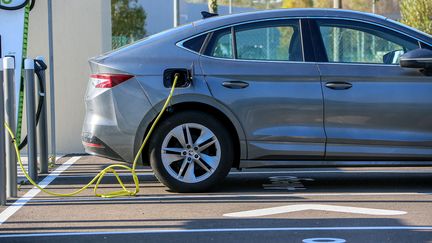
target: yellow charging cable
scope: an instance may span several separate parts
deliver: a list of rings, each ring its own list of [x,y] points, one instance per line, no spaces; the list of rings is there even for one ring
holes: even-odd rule
[[[136,171],[136,167],[143,150],[149,139],[158,122],[169,105],[173,95],[179,75],[176,74],[173,82],[171,90],[167,98],[163,107],[156,118],[145,137],[143,142],[135,157],[132,167],[124,165],[118,164],[111,165],[101,171],[87,184],[80,189],[73,192],[64,194],[60,193],[52,192],[41,187],[34,181],[30,177],[26,171],[23,165],[15,136],[11,129],[7,123],[4,124],[6,128],[13,141],[16,153],[17,159],[19,163],[20,167],[24,174],[31,184],[39,189],[44,192],[51,195],[61,197],[68,197],[76,195],[80,193],[88,188],[95,182],[94,191],[95,195],[99,197],[110,198],[122,196],[135,196],[139,191],[139,182],[138,177]],[[119,183],[122,188],[122,190],[112,192],[105,194],[101,194],[97,193],[98,187],[106,173],[113,173],[117,179]],[[121,179],[119,175],[114,168],[128,170],[131,174],[133,178],[135,185],[135,191],[128,190]]]

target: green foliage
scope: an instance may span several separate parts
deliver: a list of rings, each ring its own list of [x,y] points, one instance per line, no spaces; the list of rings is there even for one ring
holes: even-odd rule
[[[209,12],[212,13],[217,13],[218,11],[218,1],[216,0],[208,0],[208,4]]]
[[[400,6],[401,8],[401,15],[402,17],[401,22],[415,28],[427,33],[432,34],[432,0],[401,0]]]
[[[145,26],[146,14],[142,6],[138,5],[138,0],[111,0],[112,22],[112,33],[113,37],[125,37],[131,40],[130,42],[144,37],[146,33],[144,26]]]
[[[282,8],[304,8],[313,7],[313,1],[311,0],[283,0]]]
[[[281,4],[278,2],[273,1],[269,0],[232,0],[232,5],[235,7],[251,8],[262,9],[272,9],[281,8]],[[229,4],[229,0],[218,0],[219,5],[223,5],[228,6]],[[194,0],[185,0],[188,1],[196,1]]]
[[[236,7],[242,7],[260,9],[275,9],[284,7],[287,8],[311,7],[316,8],[332,8],[334,0],[285,0],[281,1],[263,0],[232,0],[232,5]],[[355,10],[368,12],[372,12],[372,2],[375,1],[376,3],[376,11],[378,14],[399,12],[399,2],[402,0],[342,0],[342,8],[345,9]],[[186,2],[191,3],[206,3],[210,0],[185,0]],[[217,0],[219,6],[225,5],[226,6],[229,4],[230,0]]]
[[[332,8],[333,6],[333,0],[314,0],[313,3],[313,7],[318,8]]]

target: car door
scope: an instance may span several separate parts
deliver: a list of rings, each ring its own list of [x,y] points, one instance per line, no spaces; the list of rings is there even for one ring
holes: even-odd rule
[[[325,137],[323,125],[323,102],[318,69],[314,63],[304,63],[300,24],[299,18],[290,20],[281,20],[263,21],[236,25],[213,32],[201,60],[202,69],[212,94],[216,99],[230,109],[237,117],[244,129],[247,141],[249,160],[289,160],[309,158],[323,159],[325,146]]]
[[[375,24],[349,20],[316,19],[311,26],[315,35],[316,47],[322,51],[323,62],[318,65],[320,70],[325,104],[325,130],[327,135],[326,158],[330,160],[338,159],[359,160],[419,160],[432,158],[432,78],[417,70],[400,68],[399,63],[399,57],[407,51],[419,48],[422,44],[418,41],[403,34]]]

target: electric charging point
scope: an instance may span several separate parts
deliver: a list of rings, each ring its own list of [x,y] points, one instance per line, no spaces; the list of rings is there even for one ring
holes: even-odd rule
[[[20,90],[22,57],[26,50],[26,45],[28,17],[27,13],[29,9],[25,6],[29,6],[30,0],[14,0],[0,1],[0,31],[1,35],[0,44],[0,58],[3,58],[2,63],[3,71],[4,95],[1,97],[4,104],[0,106],[1,108],[5,107],[4,112],[5,120],[9,125],[14,135],[17,131],[17,121],[21,121],[18,112],[18,104],[20,104]],[[14,145],[10,136],[6,136],[5,143],[5,152],[0,154],[6,157],[6,176],[1,175],[3,181],[6,177],[6,186],[1,185],[0,191],[6,190],[6,197],[17,197],[17,160]],[[0,165],[0,175],[4,166]],[[2,120],[1,130],[4,131]],[[1,136],[3,141],[5,136]]]
[[[3,67],[2,63],[3,61],[1,57],[0,59],[0,205],[2,206],[6,205],[6,165],[5,161],[6,157],[5,150],[5,132],[4,121],[5,123],[4,111],[3,106],[4,108],[4,98],[3,83],[4,85],[3,78]]]
[[[6,166],[7,176],[2,176],[1,179],[7,178],[6,190],[0,178],[0,204],[5,203],[6,199],[3,201],[3,191],[7,192],[4,198],[11,197],[16,197],[17,183],[17,158],[23,171],[24,169],[20,157],[20,152],[27,144],[28,154],[28,173],[24,172],[25,176],[34,185],[38,179],[37,146],[36,126],[39,120],[43,120],[39,126],[39,135],[42,141],[40,146],[41,150],[40,165],[42,173],[48,173],[48,162],[46,118],[46,111],[44,106],[45,90],[45,71],[47,67],[43,61],[43,57],[38,57],[38,60],[29,59],[25,59],[24,64],[24,73],[26,104],[27,130],[27,135],[22,142],[16,139],[15,134],[15,100],[13,94],[14,87],[15,71],[14,58],[8,57],[3,59],[2,72],[1,81],[5,81],[6,94],[2,95],[4,90],[0,89],[0,96],[1,98],[0,107],[5,107],[6,114],[4,118],[2,113],[0,113],[0,121],[3,134],[2,138],[4,138],[4,128],[8,129],[9,134],[6,137],[6,147],[1,155],[6,156]],[[39,101],[37,113],[35,111],[35,74],[37,75],[39,83]],[[0,175],[4,172],[4,163],[0,162]],[[4,146],[4,144],[0,143],[0,153]],[[2,104],[4,96],[6,103]],[[3,126],[5,122],[8,126]]]
[[[37,124],[37,139],[39,155],[39,165],[40,173],[48,173],[48,150],[47,117],[46,106],[47,102],[46,95],[46,78],[45,71],[43,68],[42,70],[38,70],[39,84],[37,92],[42,99],[43,105],[40,112],[39,121]],[[41,63],[45,63],[44,57],[39,56],[35,58],[35,62]]]
[[[25,79],[26,108],[27,126],[27,137],[28,159],[28,174],[32,180],[37,181],[38,176],[37,165],[36,135],[36,130],[35,107],[35,92],[34,75],[35,67],[33,59],[25,59],[24,65]]]
[[[15,70],[15,61],[13,57],[4,57],[3,60],[3,81],[5,84],[5,91],[4,89],[5,97],[5,120],[9,125],[14,134],[16,130],[16,121],[15,117],[16,112],[15,101],[15,80],[14,76]],[[8,197],[17,197],[17,165],[15,151],[12,138],[10,136],[6,136],[6,140],[5,141],[6,145],[5,147],[6,155],[7,187],[6,193]]]
[[[20,156],[19,153],[27,144],[28,158],[28,178],[37,181],[38,173],[38,140],[40,155],[39,160],[41,173],[48,173],[47,125],[45,91],[46,80],[45,75],[46,66],[43,57],[39,57],[35,60],[31,59],[22,60],[26,56],[27,42],[28,14],[34,5],[36,0],[18,0],[0,1],[0,59],[4,57],[1,62],[1,80],[4,85],[4,89],[0,90],[0,109],[4,107],[0,115],[0,135],[1,139],[0,144],[0,204],[4,205],[8,197],[17,197],[17,160]],[[28,135],[21,141],[21,125],[24,87],[26,98],[26,107],[27,127]],[[38,95],[39,101],[37,109],[37,113],[35,113],[35,73],[38,78]],[[5,128],[9,129],[9,134],[5,134]],[[15,144],[18,148],[15,152]],[[7,123],[6,128],[3,122]],[[4,191],[6,195],[3,196]]]

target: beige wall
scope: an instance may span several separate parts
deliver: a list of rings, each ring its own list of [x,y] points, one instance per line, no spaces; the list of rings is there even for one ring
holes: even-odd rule
[[[56,129],[57,154],[78,153],[84,152],[81,142],[81,130],[85,112],[84,97],[89,75],[88,59],[92,57],[111,50],[111,13],[109,0],[76,0],[72,1],[62,0],[53,0],[54,65]],[[30,14],[28,56],[32,58],[39,55],[45,56],[48,61],[47,1],[48,0],[38,0],[34,9]]]

